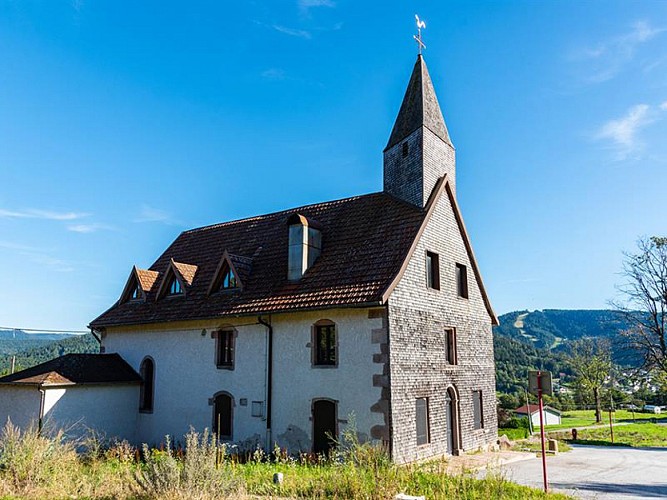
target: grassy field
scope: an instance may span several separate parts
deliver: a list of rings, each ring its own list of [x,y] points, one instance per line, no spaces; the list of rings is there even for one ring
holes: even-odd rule
[[[598,425],[595,420],[595,412],[592,410],[577,410],[573,411],[563,412],[561,416],[561,424],[557,425],[546,426],[545,429],[549,431],[557,429],[570,429],[576,427],[582,427]],[[655,419],[667,418],[667,415],[634,412],[634,414],[627,410],[618,410],[612,413],[612,418],[615,423],[621,423],[649,421]],[[609,421],[609,412],[603,412],[602,425],[608,425]]]
[[[269,456],[258,450],[240,463],[237,459],[225,455],[226,448],[215,445],[208,434],[191,432],[185,437],[186,449],[174,451],[168,444],[163,450],[143,448],[140,454],[125,442],[102,448],[94,441],[77,444],[87,449],[86,453],[76,452],[74,444],[65,442],[62,433],[49,438],[41,437],[35,432],[22,433],[9,424],[0,432],[0,499],[82,498],[91,499],[165,499],[184,500],[270,498],[392,499],[399,492],[415,495],[424,495],[430,499],[567,499],[564,495],[551,494],[512,483],[499,476],[478,480],[466,474],[451,476],[446,474],[446,462],[442,460],[409,466],[395,466],[381,450],[354,442],[332,457],[325,459],[309,456],[291,457],[277,450]],[[281,485],[274,484],[272,478],[277,471],[283,473],[284,479]]]
[[[660,424],[656,424],[644,421],[643,423],[636,423],[625,425],[614,426],[614,445],[620,445],[636,447],[667,447],[667,425]],[[590,429],[583,429],[578,431],[577,441],[571,440],[571,432],[549,433],[550,437],[554,437],[567,440],[572,443],[598,445],[612,445],[610,427]]]

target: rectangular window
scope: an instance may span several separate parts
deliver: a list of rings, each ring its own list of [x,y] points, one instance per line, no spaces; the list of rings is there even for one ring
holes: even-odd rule
[[[217,344],[216,365],[218,368],[233,369],[234,365],[235,335],[233,330],[221,330],[217,332]]]
[[[416,423],[417,445],[421,445],[429,443],[430,441],[428,398],[416,398]]]
[[[474,425],[474,429],[484,429],[483,410],[482,391],[478,390],[472,392],[473,400],[473,411]]]
[[[336,332],[334,324],[327,324],[323,325],[315,325],[314,352],[314,365],[325,366],[334,366],[337,364],[336,347]]]
[[[468,287],[467,268],[465,265],[456,263],[456,269],[457,291],[459,297],[468,298]]]
[[[457,365],[456,332],[455,328],[446,328],[444,334],[445,332],[445,338],[446,360],[448,364],[453,365]]]
[[[427,284],[428,287],[439,291],[440,287],[439,254],[427,251],[426,256],[426,262]]]

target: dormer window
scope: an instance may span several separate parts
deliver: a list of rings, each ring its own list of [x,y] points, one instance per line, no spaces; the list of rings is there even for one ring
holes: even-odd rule
[[[135,302],[145,301],[146,295],[150,292],[160,273],[154,271],[138,269],[135,265],[132,270],[120,298],[120,303]]]
[[[225,250],[214,275],[209,287],[208,294],[209,295],[219,292],[224,292],[241,291],[244,286],[243,280],[248,277],[251,269],[252,258],[231,254]]]
[[[179,295],[183,293],[182,287],[180,281],[175,277],[173,277],[169,287],[169,291],[168,295],[172,296],[175,295]]]
[[[231,289],[237,287],[237,280],[235,275],[231,268],[227,264],[225,269],[223,267],[221,286],[222,289]]]

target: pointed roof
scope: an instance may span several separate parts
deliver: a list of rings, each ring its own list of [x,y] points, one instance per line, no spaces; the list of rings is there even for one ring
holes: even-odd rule
[[[421,53],[417,59],[401,106],[385,151],[400,142],[413,132],[423,126],[430,130],[448,144],[452,145],[427,67]]]

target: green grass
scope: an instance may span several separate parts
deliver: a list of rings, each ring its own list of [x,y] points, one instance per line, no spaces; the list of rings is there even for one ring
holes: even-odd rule
[[[614,445],[638,447],[667,447],[667,425],[655,424],[647,422],[618,426],[614,426]],[[569,432],[554,433],[549,435],[560,439],[564,439],[571,443],[597,445],[612,445],[611,438],[611,432],[608,426],[603,428],[589,429],[583,429],[578,431],[578,438],[576,441],[572,440]]]
[[[567,429],[599,425],[595,420],[595,410],[576,410],[572,411],[563,412],[561,416],[561,424],[556,425],[544,426],[547,431],[559,429]],[[613,423],[618,423],[639,422],[654,419],[667,418],[667,415],[634,412],[634,414],[627,410],[618,410],[612,413]],[[609,412],[603,412],[602,419],[602,425],[608,425],[609,421]]]
[[[516,440],[525,439],[529,437],[529,432],[527,428],[502,428],[498,430],[498,436],[505,435],[511,440]]]
[[[53,438],[38,435],[35,429],[23,432],[8,424],[0,433],[0,499],[86,498],[92,500],[112,499],[221,500],[225,499],[276,498],[389,499],[402,492],[413,495],[424,495],[430,499],[565,499],[569,497],[558,494],[545,494],[539,490],[515,484],[497,475],[478,480],[469,474],[447,475],[447,461],[440,460],[409,466],[399,466],[390,462],[383,450],[354,442],[327,460],[305,455],[295,459],[278,450],[269,456],[258,450],[243,464],[225,454],[226,447],[216,446],[207,431],[199,434],[192,431],[185,436],[186,450],[174,450],[168,444],[164,450],[143,448],[142,461],[137,462],[134,448],[124,441],[106,449],[96,442],[85,455],[76,453],[74,446],[63,441],[61,434]],[[271,479],[276,471],[284,474],[283,484],[275,485]]]

